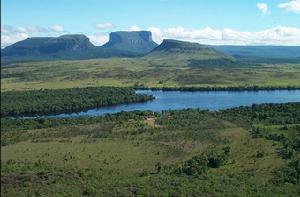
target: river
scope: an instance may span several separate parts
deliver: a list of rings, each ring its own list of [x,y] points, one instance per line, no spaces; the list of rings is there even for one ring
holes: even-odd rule
[[[149,90],[137,90],[136,92],[140,94],[147,94],[152,95],[156,98],[151,101],[140,103],[122,104],[113,106],[97,108],[77,113],[68,114],[50,115],[45,117],[54,118],[78,117],[81,116],[98,116],[115,113],[123,111],[148,110],[159,112],[163,110],[194,108],[207,109],[212,111],[241,106],[251,106],[252,104],[273,103],[300,102],[300,90],[271,90],[249,91],[178,91],[163,91],[157,90],[153,91]]]

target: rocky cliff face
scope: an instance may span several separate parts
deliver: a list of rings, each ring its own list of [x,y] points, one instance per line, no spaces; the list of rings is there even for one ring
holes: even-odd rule
[[[95,47],[89,40],[85,35],[64,35],[57,38],[52,38],[45,42],[40,46],[40,50],[41,52],[50,53],[54,53],[60,51],[84,51]]]
[[[136,31],[128,32],[124,31],[120,31],[118,32],[114,32],[110,33],[109,40],[106,44],[101,47],[106,48],[107,48],[119,50],[128,51],[141,54],[147,53],[154,49],[157,45],[152,39],[152,33],[148,31]]]

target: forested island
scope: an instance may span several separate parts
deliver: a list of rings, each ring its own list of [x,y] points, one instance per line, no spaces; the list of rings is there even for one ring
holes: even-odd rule
[[[1,117],[10,116],[35,116],[64,113],[72,113],[93,108],[97,108],[105,106],[109,106],[118,104],[138,102],[142,102],[154,99],[152,96],[137,94],[135,93],[134,89],[129,88],[107,87],[90,87],[86,88],[81,88],[59,89],[55,90],[51,89],[46,89],[26,91],[9,91],[1,93]]]

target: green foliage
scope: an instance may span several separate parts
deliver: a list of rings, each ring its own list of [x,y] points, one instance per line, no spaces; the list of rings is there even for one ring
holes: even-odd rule
[[[273,173],[275,174],[275,176],[273,180],[276,184],[288,183],[297,184],[300,182],[300,160],[298,159],[293,161],[292,161],[285,167],[280,169],[276,169]]]
[[[124,103],[141,102],[153,99],[153,96],[141,95],[135,94],[134,90],[129,88],[98,87],[90,88],[74,88],[70,89],[48,90],[17,91],[2,92],[1,96],[1,117],[10,116],[30,116],[54,114],[65,113],[72,113],[99,107],[112,105]]]
[[[292,148],[288,147],[287,147],[280,149],[278,153],[279,153],[280,156],[284,159],[291,159],[295,152]]]
[[[183,166],[180,168],[176,169],[176,173],[180,174],[180,172],[190,176],[195,175],[193,176],[198,176],[207,172],[209,165],[209,163],[208,158],[204,155],[198,155],[200,156],[196,156],[184,162]]]
[[[299,123],[297,118],[299,103],[258,105],[254,107],[244,107],[215,112],[204,111],[195,109],[168,111],[157,113],[146,111],[125,112],[101,117],[91,117],[52,119],[33,119],[1,118],[1,154],[1,196],[21,196],[25,194],[31,196],[39,195],[50,196],[81,196],[85,195],[98,196],[163,196],[167,195],[174,196],[200,195],[215,196],[282,196],[299,196]],[[284,159],[275,153],[283,149],[292,150],[294,154],[289,158]]]
[[[257,158],[261,158],[264,157],[264,153],[265,155],[264,151],[260,150],[257,150],[256,155]]]
[[[208,169],[211,168],[218,168],[221,166],[225,165],[228,161],[229,157],[229,153],[228,150],[231,149],[227,146],[221,150],[223,150],[224,151],[219,151],[215,150],[211,151],[207,154],[203,154],[195,156],[188,160],[182,163],[173,165],[165,166],[163,168],[162,172],[168,174],[173,174],[180,175],[185,174],[189,176],[199,176],[204,174],[207,173]]]

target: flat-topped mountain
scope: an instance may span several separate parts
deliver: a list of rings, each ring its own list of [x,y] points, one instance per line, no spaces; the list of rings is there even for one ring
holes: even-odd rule
[[[148,31],[135,31],[131,32],[123,31],[117,31],[119,32],[114,32],[110,33],[109,37],[109,41],[105,44],[104,43],[103,48],[107,48],[112,49],[121,50],[134,52],[140,54],[144,54],[149,52],[154,49],[157,45],[152,39],[152,33]]]
[[[149,31],[119,31],[110,33],[109,41],[102,46],[94,46],[87,36],[78,34],[63,35],[58,37],[35,37],[26,39],[18,42],[1,50],[1,64],[16,62],[32,61],[55,60],[77,60],[97,58],[122,57],[134,57],[146,55],[146,58],[152,58],[156,60],[163,59],[173,62],[179,60],[188,60],[191,65],[220,65],[225,66],[233,63],[236,59],[240,61],[255,62],[300,62],[300,47],[284,46],[213,46],[170,39],[166,39],[158,46],[152,39],[152,33]]]
[[[165,39],[160,45],[153,49],[151,53],[149,54],[159,54],[168,55],[185,54],[194,56],[198,56],[198,58],[202,58],[206,59],[211,57],[220,56],[226,56],[226,55],[222,53],[217,51],[213,48],[210,46],[197,43],[182,41],[170,39]]]
[[[72,59],[75,60],[95,58],[120,57],[131,57],[143,55],[149,52],[158,45],[152,40],[152,33],[148,31],[139,31],[127,32],[123,31],[121,32],[113,32],[110,34],[110,38],[108,42],[102,46],[95,46],[92,44],[87,36],[75,34],[73,35],[64,35],[57,37],[38,37],[28,38],[22,41],[16,43],[1,50],[2,63],[29,61],[54,60]]]
[[[88,50],[93,48],[94,46],[85,35],[81,35],[75,34],[77,35],[65,35],[58,37],[38,37],[28,38],[22,41],[20,41],[10,46],[9,46],[4,49],[2,54],[5,56],[30,55],[33,54],[39,55],[37,54],[52,54],[60,52],[70,52],[83,51]]]
[[[222,52],[217,51],[212,47],[208,45],[204,45],[196,43],[175,40],[169,39],[165,39],[162,43],[151,51],[147,56],[148,58],[159,59],[166,59],[175,61],[184,60],[188,61],[190,66],[202,66],[217,65],[215,66],[232,64],[235,60],[233,57]]]

